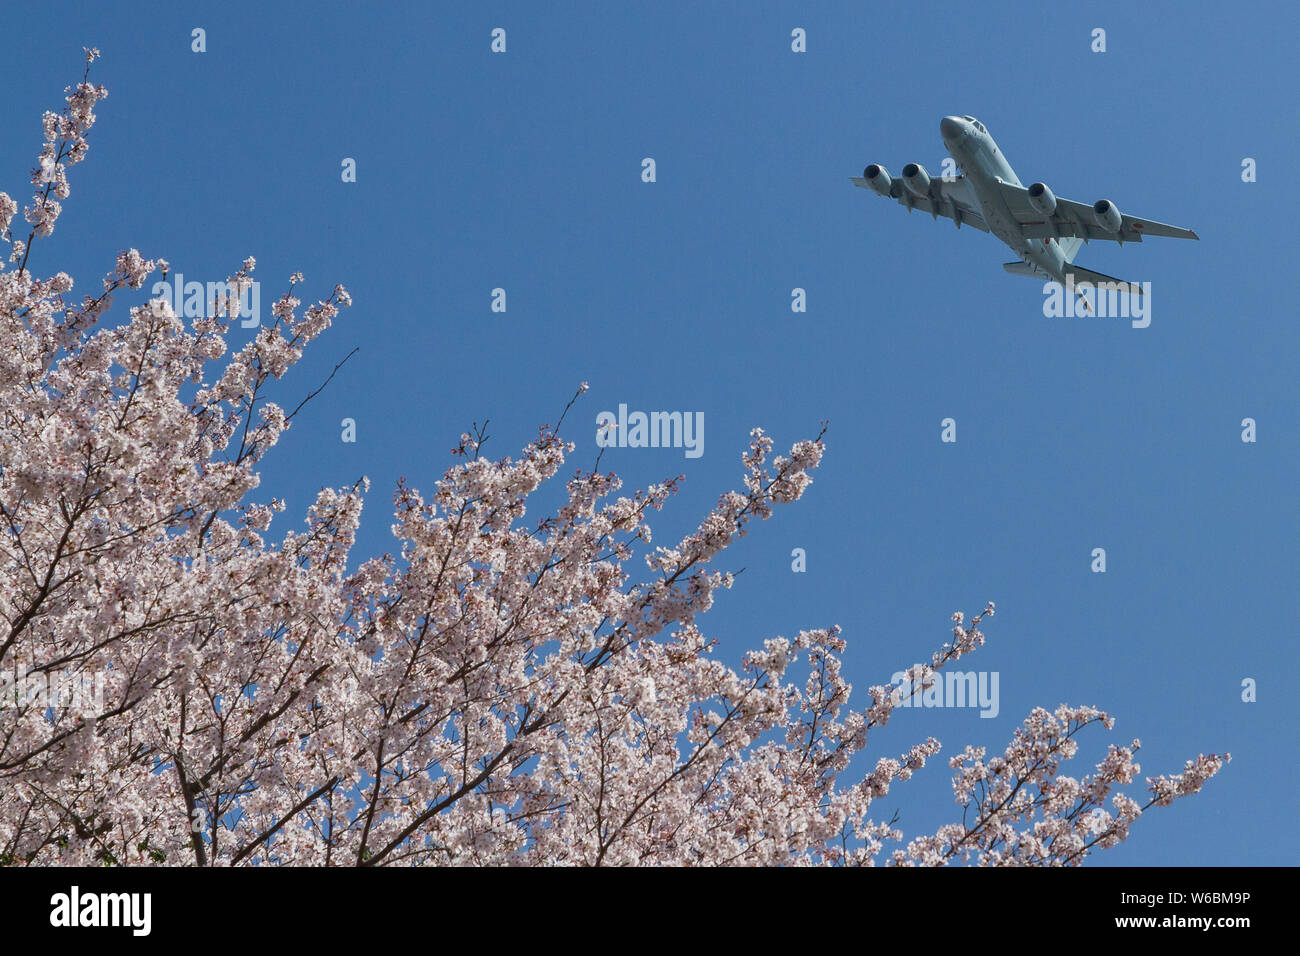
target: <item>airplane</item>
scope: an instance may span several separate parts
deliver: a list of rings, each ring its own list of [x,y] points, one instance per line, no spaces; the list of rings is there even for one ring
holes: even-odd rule
[[[963,174],[953,178],[932,178],[920,164],[910,163],[903,167],[901,179],[892,179],[884,167],[874,163],[866,167],[862,177],[850,177],[854,185],[897,200],[910,211],[916,209],[952,219],[959,229],[964,224],[995,235],[1020,256],[1020,260],[1003,264],[1007,272],[1017,275],[1052,279],[1064,285],[1114,283],[1110,288],[1142,295],[1142,284],[1118,280],[1073,264],[1080,246],[1094,239],[1141,243],[1143,236],[1200,239],[1193,230],[1124,215],[1112,201],[1104,198],[1091,205],[1058,198],[1044,182],[1036,182],[1025,188],[983,124],[973,116],[946,116],[941,120],[940,131],[945,147]]]

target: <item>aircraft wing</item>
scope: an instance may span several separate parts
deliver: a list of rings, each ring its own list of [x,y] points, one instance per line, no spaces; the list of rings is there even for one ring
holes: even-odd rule
[[[1196,233],[1192,230],[1122,214],[1118,233],[1111,233],[1097,225],[1091,205],[1057,197],[1056,209],[1052,217],[1046,217],[1029,203],[1027,188],[1003,182],[1000,186],[1009,210],[1018,220],[1026,238],[1057,238],[1077,236],[1087,240],[1108,240],[1120,242],[1141,242],[1144,236],[1199,239]]]
[[[943,216],[953,220],[957,226],[968,225],[987,233],[989,229],[971,198],[967,185],[961,177],[951,181],[939,179],[931,179],[928,198],[917,197],[908,190],[899,179],[892,180],[889,195],[909,209],[918,209],[936,217]],[[851,177],[851,182],[860,188],[871,189],[863,177]]]

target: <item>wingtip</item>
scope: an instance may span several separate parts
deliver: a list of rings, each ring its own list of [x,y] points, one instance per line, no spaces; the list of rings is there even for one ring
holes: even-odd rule
[[[1194,230],[1189,230],[1191,237],[1195,240],[1199,241],[1200,237]]]

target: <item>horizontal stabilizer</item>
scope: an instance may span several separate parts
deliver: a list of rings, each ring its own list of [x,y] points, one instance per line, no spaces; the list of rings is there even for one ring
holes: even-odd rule
[[[1031,277],[1040,277],[1044,279],[1050,278],[1040,269],[1031,263],[1017,260],[1017,261],[1005,263],[1003,265],[1004,270],[1010,274]]]
[[[1109,287],[1114,287],[1118,291],[1141,296],[1143,292],[1141,283],[1131,282],[1121,280],[1082,268],[1076,265],[1069,265],[1066,269],[1067,276],[1072,278],[1076,286],[1085,283],[1093,285],[1105,284]]]

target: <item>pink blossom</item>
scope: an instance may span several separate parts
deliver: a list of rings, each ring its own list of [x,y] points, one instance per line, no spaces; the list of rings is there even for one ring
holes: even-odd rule
[[[574,446],[547,426],[514,457],[489,457],[481,427],[463,433],[452,465],[424,493],[400,482],[391,499],[398,554],[351,558],[370,483],[321,490],[301,522],[280,528],[285,503],[262,492],[258,466],[295,418],[265,395],[271,380],[285,377],[352,300],[341,284],[311,306],[288,294],[272,308],[276,323],[231,346],[229,314],[183,320],[167,302],[138,295],[149,273],[169,264],[131,249],[118,254],[98,296],[65,306],[69,275],[32,276],[31,245],[55,228],[68,167],[84,157],[95,105],[108,94],[82,78],[61,114],[47,113],[27,240],[2,232],[21,268],[0,273],[0,603],[11,612],[0,642],[0,671],[105,676],[103,710],[93,716],[6,699],[0,711],[0,864],[388,865],[392,864],[797,865],[1072,865],[1123,840],[1145,811],[1197,792],[1231,758],[1201,755],[1178,775],[1149,778],[1145,804],[1128,795],[1141,743],[1111,745],[1089,774],[1066,774],[1085,730],[1112,728],[1109,715],[1090,707],[1035,708],[1000,753],[969,745],[948,760],[961,819],[908,839],[878,805],[941,753],[933,737],[882,757],[868,751],[877,730],[946,666],[981,647],[992,604],[971,619],[956,613],[950,637],[897,688],[879,683],[857,697],[842,673],[847,637],[834,625],[769,637],[730,668],[700,619],[735,581],[725,552],[763,519],[807,494],[825,452],[824,431],[776,455],[774,439],[755,428],[741,456],[738,480],[681,540],[652,545],[651,519],[678,490],[680,477],[625,495],[616,475],[565,470]],[[558,479],[562,503],[540,521],[528,513],[530,495]],[[121,324],[100,323],[116,296],[130,300]],[[257,262],[249,256],[228,282],[245,289]],[[0,228],[12,221],[18,204],[0,193]]]

